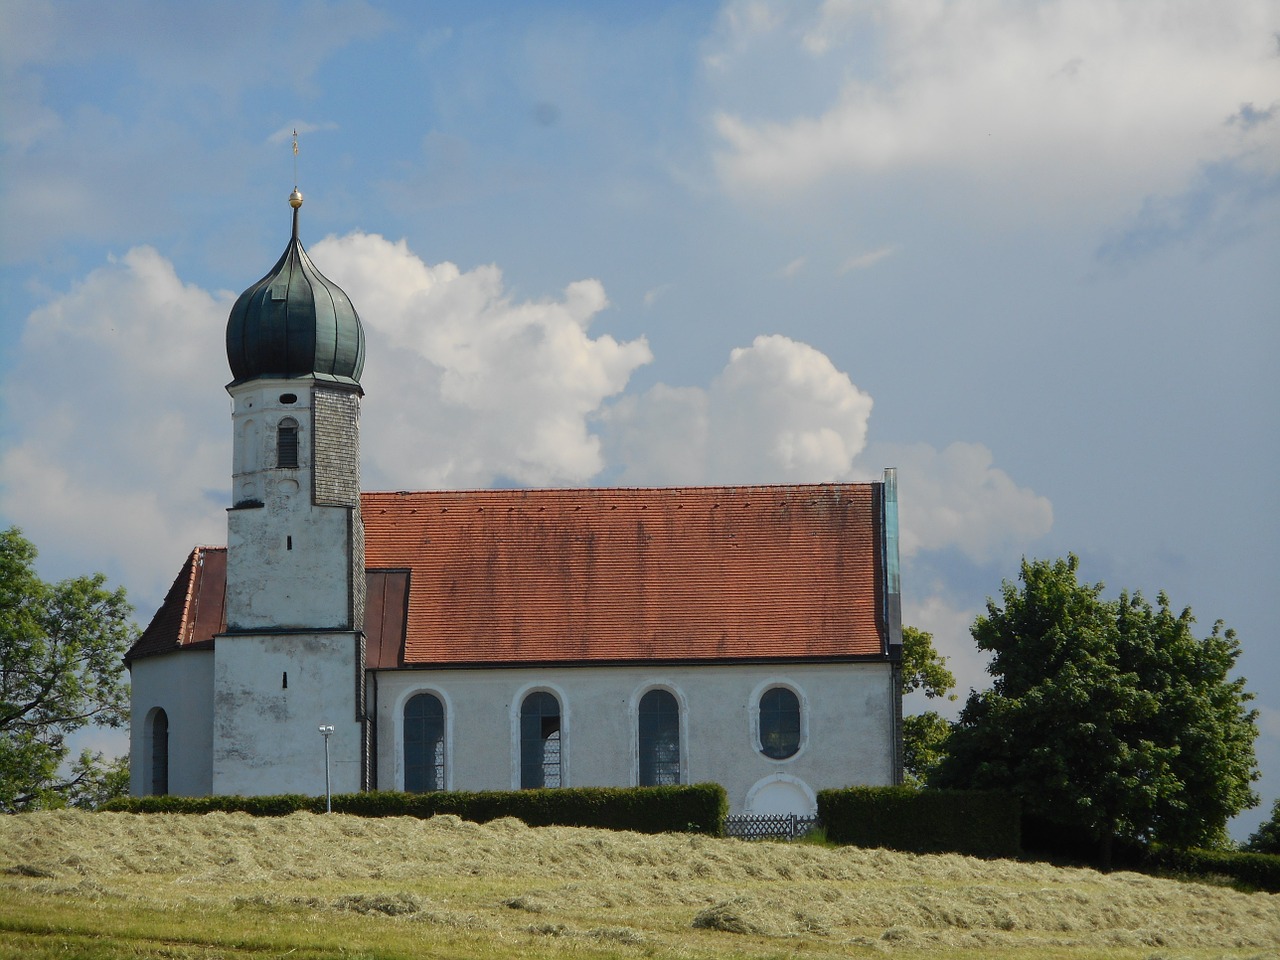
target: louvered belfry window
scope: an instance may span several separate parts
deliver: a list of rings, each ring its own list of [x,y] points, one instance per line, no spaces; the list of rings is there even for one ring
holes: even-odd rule
[[[277,466],[281,468],[297,468],[299,451],[298,430],[297,421],[291,418],[282,419],[277,428]]]

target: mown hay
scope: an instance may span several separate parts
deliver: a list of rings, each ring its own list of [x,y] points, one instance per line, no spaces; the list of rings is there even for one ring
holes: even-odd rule
[[[377,913],[389,916],[398,916],[420,912],[422,908],[421,900],[412,894],[400,892],[394,894],[350,895],[339,898],[334,902],[336,908],[364,914]]]
[[[479,825],[453,817],[372,819],[303,813],[275,819],[216,813],[203,816],[104,814],[55,811],[0,818],[0,898],[21,891],[88,898],[131,898],[172,906],[190,902],[231,909],[342,911],[519,937],[533,935],[669,947],[684,930],[788,942],[786,952],[817,953],[860,947],[976,950],[1027,946],[1187,950],[1273,950],[1280,941],[1280,897],[1142,876],[954,856],[919,856],[882,850],[742,842],[687,835],[643,835],[561,827],[531,828],[512,818]]]

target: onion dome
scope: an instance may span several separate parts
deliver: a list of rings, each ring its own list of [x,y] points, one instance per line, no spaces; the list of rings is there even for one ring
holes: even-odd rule
[[[293,235],[285,251],[269,273],[239,296],[230,313],[226,333],[226,348],[234,384],[264,378],[310,378],[357,385],[364,365],[365,343],[363,326],[348,296],[314,266],[299,240],[298,217],[303,195],[295,188],[289,202],[293,208]]]

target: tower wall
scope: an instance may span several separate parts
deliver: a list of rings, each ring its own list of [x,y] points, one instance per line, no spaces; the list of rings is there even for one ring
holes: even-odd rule
[[[227,624],[229,632],[312,629],[358,630],[363,620],[363,533],[359,512],[358,394],[350,390],[297,379],[255,381],[230,388],[234,402],[233,506],[228,513]],[[296,465],[281,465],[281,425],[296,429]]]
[[[323,793],[325,783],[323,724],[335,728],[329,742],[331,787],[337,793],[362,789],[364,541],[359,505],[359,388],[307,378],[262,378],[228,387],[233,400],[233,505],[228,512],[226,632],[216,638],[213,677],[212,791],[216,794]]]
[[[213,794],[255,795],[284,793],[323,794],[325,786],[324,741],[318,728],[329,723],[335,728],[329,743],[331,782],[333,793],[355,792],[362,788],[362,725],[358,718],[357,686],[362,673],[361,636],[353,632],[222,635],[217,640],[214,679]]]

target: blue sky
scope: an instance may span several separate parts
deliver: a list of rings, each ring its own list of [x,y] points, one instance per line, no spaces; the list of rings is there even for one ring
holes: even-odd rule
[[[0,267],[4,419],[0,420],[0,522],[18,524],[37,543],[48,578],[99,569],[128,588],[145,622],[194,542],[223,543],[230,461],[223,331],[231,299],[270,268],[288,238],[296,127],[303,239],[320,269],[352,295],[370,333],[362,439],[366,488],[818,481],[877,477],[886,465],[900,469],[907,621],[932,630],[967,688],[986,684],[966,626],[1022,558],[1080,554],[1084,578],[1192,605],[1205,632],[1221,617],[1242,636],[1241,670],[1259,697],[1263,804],[1233,827],[1245,836],[1280,792],[1280,654],[1274,627],[1280,552],[1278,333],[1280,226],[1280,4],[1272,2],[765,3],[53,3],[11,0],[0,6]]]

